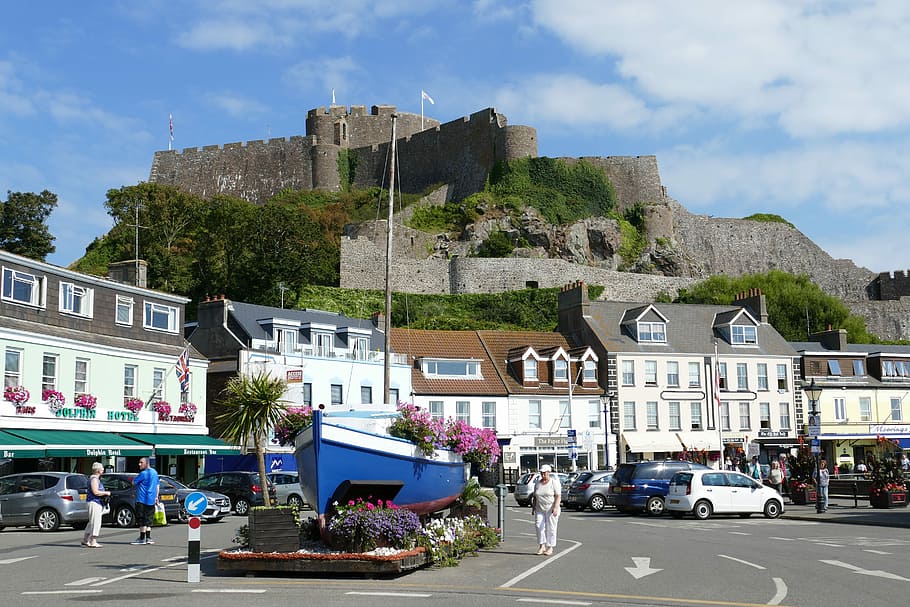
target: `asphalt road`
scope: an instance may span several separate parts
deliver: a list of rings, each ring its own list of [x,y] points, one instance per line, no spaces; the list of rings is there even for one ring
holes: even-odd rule
[[[213,604],[252,606],[306,604],[371,607],[379,601],[401,605],[447,604],[462,607],[505,605],[531,602],[558,605],[795,605],[807,607],[844,607],[881,601],[901,605],[910,588],[910,529],[780,519],[717,517],[704,521],[628,516],[608,511],[596,514],[565,511],[561,518],[558,551],[551,557],[535,556],[536,542],[528,509],[506,508],[504,543],[496,550],[464,559],[458,567],[420,570],[393,578],[253,576],[215,571],[216,552],[233,546],[230,539],[245,517],[233,517],[202,527],[202,574],[200,583],[187,583],[187,528],[176,524],[153,531],[154,546],[131,546],[137,531],[103,528],[101,550],[80,547],[82,532],[67,530],[51,533],[9,528],[0,532],[0,571],[6,604],[48,607],[69,604],[165,605],[191,607]]]

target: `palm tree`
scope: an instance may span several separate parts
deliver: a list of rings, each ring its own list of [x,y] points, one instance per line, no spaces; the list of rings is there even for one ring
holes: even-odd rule
[[[286,384],[282,379],[274,378],[263,372],[251,377],[239,374],[228,381],[222,393],[222,398],[219,402],[224,411],[215,416],[223,438],[239,446],[244,447],[252,443],[255,447],[265,507],[271,506],[268,490],[264,453],[264,444],[271,429],[286,412],[285,402],[282,398],[287,388]]]

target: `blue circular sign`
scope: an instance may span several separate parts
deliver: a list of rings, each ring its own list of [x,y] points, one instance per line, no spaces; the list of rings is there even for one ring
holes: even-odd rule
[[[198,516],[204,513],[207,507],[207,497],[202,493],[197,491],[189,494],[184,501],[184,507],[187,513],[191,516]]]

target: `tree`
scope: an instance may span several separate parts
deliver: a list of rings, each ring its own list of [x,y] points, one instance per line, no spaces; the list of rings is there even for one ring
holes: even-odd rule
[[[54,239],[46,224],[46,220],[57,205],[57,196],[45,189],[39,194],[8,191],[8,199],[0,205],[0,248],[36,260],[45,261],[48,254],[55,252]]]
[[[216,421],[219,426],[221,437],[241,447],[245,447],[252,443],[255,447],[265,507],[271,506],[265,465],[264,446],[270,431],[288,411],[282,398],[287,388],[286,383],[282,380],[261,372],[253,377],[240,374],[230,379],[226,385],[219,403],[223,410],[216,417]]]

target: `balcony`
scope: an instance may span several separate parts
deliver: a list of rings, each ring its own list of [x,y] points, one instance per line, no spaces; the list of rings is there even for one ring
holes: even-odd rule
[[[361,351],[353,352],[345,350],[339,350],[309,346],[298,346],[292,349],[279,348],[276,344],[266,344],[255,349],[272,353],[277,353],[289,356],[298,356],[304,358],[337,359],[370,363],[382,363],[384,359],[383,353],[379,351]],[[392,353],[391,363],[397,365],[408,365],[407,355]]]

